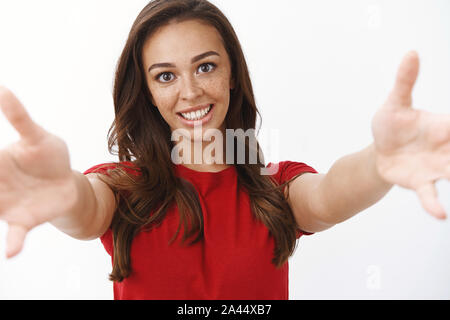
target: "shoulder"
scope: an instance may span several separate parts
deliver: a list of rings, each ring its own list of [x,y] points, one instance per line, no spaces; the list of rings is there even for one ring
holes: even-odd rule
[[[140,175],[140,170],[133,162],[129,161],[125,161],[121,162],[115,162],[99,164],[92,167],[82,173],[85,175],[89,175],[87,174],[94,175],[101,174],[108,175],[109,171],[115,169],[120,168],[124,170],[126,172],[133,175]]]
[[[268,170],[270,168],[271,177],[279,184],[281,184],[301,174],[306,173],[318,173],[314,168],[302,162],[292,161],[287,160],[276,163],[270,162],[267,166]]]

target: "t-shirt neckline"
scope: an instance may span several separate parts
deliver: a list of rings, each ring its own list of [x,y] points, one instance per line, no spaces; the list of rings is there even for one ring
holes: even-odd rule
[[[201,171],[197,171],[187,167],[185,165],[181,164],[176,164],[175,166],[178,170],[188,174],[190,175],[199,176],[211,176],[216,177],[223,176],[231,174],[235,172],[235,166],[233,165],[229,166],[229,167],[217,172]]]

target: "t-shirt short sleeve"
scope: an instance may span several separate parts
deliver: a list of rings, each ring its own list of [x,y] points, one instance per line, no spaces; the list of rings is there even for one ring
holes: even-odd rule
[[[102,163],[104,164],[99,164],[94,166],[87,170],[82,174],[86,175],[92,173],[96,173],[108,175],[108,170],[113,169],[117,167],[117,163]],[[132,163],[130,162],[124,162],[120,163],[123,164],[127,166],[127,167],[124,167],[125,171],[131,174],[137,175],[139,174],[138,170],[134,170],[129,168],[128,167],[133,167]]]
[[[283,161],[275,164],[270,162],[267,166],[269,168],[273,168],[274,172],[272,176],[278,184],[282,184],[288,181],[298,175],[305,173],[311,173],[318,174],[318,172],[313,168],[305,163],[292,161]],[[297,239],[304,235],[310,235],[314,234],[298,229],[297,230]]]
[[[108,170],[113,169],[117,167],[117,163],[105,163],[99,164],[94,166],[87,170],[82,174],[86,175],[92,173],[96,173],[101,174],[108,175]],[[101,241],[105,249],[111,257],[113,253],[113,240],[111,226],[100,238]],[[131,174],[138,175],[138,171],[130,169],[131,168],[124,167],[125,171]],[[132,162],[121,162],[128,166],[132,166]]]

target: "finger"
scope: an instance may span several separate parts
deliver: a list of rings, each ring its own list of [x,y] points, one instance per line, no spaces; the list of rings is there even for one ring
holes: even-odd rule
[[[446,219],[446,214],[444,209],[440,203],[438,197],[436,189],[434,183],[429,184],[425,185],[416,190],[418,196],[424,209],[433,216],[438,219]]]
[[[418,74],[419,70],[419,58],[417,52],[412,51],[406,54],[399,66],[395,83],[394,87],[389,97],[390,102],[393,107],[410,107],[412,104],[412,94],[413,88],[417,79]]]
[[[9,228],[8,231],[6,244],[7,244],[6,252],[6,256],[8,259],[13,257],[15,256],[22,250],[25,238],[28,231],[28,229],[22,226],[13,224],[9,224]]]
[[[44,134],[44,130],[32,120],[25,108],[15,95],[8,89],[4,87],[0,86],[0,108],[8,120],[26,142],[32,144],[41,139]]]

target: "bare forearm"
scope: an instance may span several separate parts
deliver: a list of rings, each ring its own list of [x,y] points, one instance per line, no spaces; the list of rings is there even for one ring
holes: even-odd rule
[[[97,207],[97,201],[94,190],[86,176],[79,172],[73,170],[73,178],[74,178],[76,198],[68,208],[67,211],[62,213],[60,217],[49,222],[63,232],[74,238],[82,240],[91,240],[91,230]]]
[[[379,175],[375,166],[375,160],[374,145],[370,146],[356,153],[345,156],[334,163],[319,185],[319,193],[325,208],[322,219],[331,224],[336,224],[344,221],[374,204],[386,195],[388,191],[392,188],[392,184],[385,182]]]

